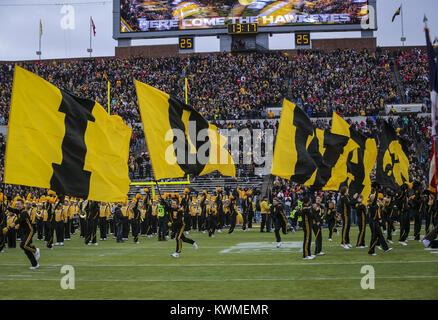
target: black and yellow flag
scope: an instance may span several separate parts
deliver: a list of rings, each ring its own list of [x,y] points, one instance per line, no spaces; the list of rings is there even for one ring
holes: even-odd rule
[[[309,180],[317,168],[317,164],[315,160],[318,156],[319,150],[319,146],[318,141],[315,137],[315,132],[311,122],[307,115],[301,109],[291,102],[285,99],[283,105],[278,132],[277,133],[271,174],[302,184]]]
[[[108,202],[123,201],[129,190],[128,161],[131,130],[119,116],[109,116],[97,102],[77,97],[68,92],[57,88],[35,74],[16,66],[15,69],[6,148],[5,165],[5,183],[53,189],[57,193],[85,199]]]
[[[392,18],[392,22],[395,20],[396,16],[400,15],[401,11],[401,5],[396,11],[393,16]]]
[[[347,185],[349,188],[349,192],[351,195],[358,194],[362,194],[364,203],[366,204],[370,195],[372,182],[371,181],[371,172],[375,165],[377,156],[377,147],[375,139],[369,138],[366,137],[352,128],[350,128],[350,138],[357,143],[359,147],[350,152],[347,158],[347,180],[341,185]]]
[[[409,163],[407,142],[398,137],[395,131],[391,125],[385,121],[383,125],[381,134],[379,138],[379,148],[376,169],[376,182],[385,187],[389,187],[396,190],[402,185],[409,182]]]
[[[318,154],[313,151],[312,156],[317,165],[317,169],[313,173],[310,179],[309,179],[303,184],[317,190],[323,190],[329,181],[333,182],[332,175],[332,171],[335,167],[344,151],[344,148],[347,144],[349,138],[341,135],[334,134],[327,130],[315,129],[314,141],[318,144]]]
[[[217,170],[224,176],[235,176],[235,166],[231,154],[224,148],[228,140],[217,132],[217,128],[211,124],[190,106],[181,102],[177,99],[157,89],[135,80],[137,96],[146,139],[156,180],[183,177],[188,174],[196,176],[206,174]]]

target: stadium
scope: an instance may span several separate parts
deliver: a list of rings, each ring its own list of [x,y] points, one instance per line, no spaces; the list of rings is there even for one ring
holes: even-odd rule
[[[417,6],[407,1],[346,0],[230,1],[184,1],[114,0],[65,3],[20,1],[0,4],[0,16],[4,20],[19,10],[32,21],[34,32],[21,42],[19,31],[0,35],[0,62],[0,143],[2,187],[0,197],[0,300],[186,300],[183,308],[174,304],[163,306],[163,315],[203,315],[189,302],[249,300],[247,305],[215,308],[215,315],[273,315],[257,301],[294,300],[436,300],[438,296],[438,222],[436,152],[436,126],[438,70],[438,20],[428,13],[438,9],[437,3],[429,0]],[[205,310],[204,317],[213,317],[213,310]]]

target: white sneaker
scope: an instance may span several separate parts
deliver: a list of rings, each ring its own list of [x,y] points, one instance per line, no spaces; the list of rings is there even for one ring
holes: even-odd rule
[[[334,241],[330,238],[327,240],[330,242]]]
[[[138,242],[135,242],[135,244],[139,244],[141,242],[136,241]]]
[[[314,256],[306,256],[306,257],[302,259],[306,260],[310,260],[314,259]]]
[[[426,239],[425,240],[424,238],[423,243],[426,248],[429,247],[430,243],[430,241]]]
[[[98,243],[97,242],[93,245],[98,246]]]
[[[378,254],[375,253],[371,254],[371,256],[378,256],[376,255]]]
[[[407,246],[407,243],[403,241],[399,241],[399,244],[404,245],[402,246]]]
[[[58,245],[63,246],[64,246],[64,243],[62,242]]]
[[[367,247],[364,246],[356,246],[356,248],[362,248],[360,249],[365,248]]]
[[[218,233],[222,233],[222,230],[220,229],[217,230]]]
[[[313,260],[316,256],[317,255],[311,255],[311,256]]]
[[[29,269],[33,270],[38,268],[41,266],[38,264],[35,266],[31,266]]]
[[[387,242],[393,244],[393,241],[391,240],[387,240]]]
[[[190,233],[187,231],[185,231],[185,234],[188,235]]]
[[[171,255],[171,256],[175,258],[179,258],[179,253],[176,253],[176,252]]]
[[[38,261],[40,257],[40,252],[39,248],[36,248],[36,251],[34,255],[36,260]]]
[[[198,246],[195,241],[193,244],[194,249],[197,250],[198,248]]]
[[[348,244],[346,245],[350,248],[354,247],[350,244]]]
[[[282,245],[281,241],[280,243],[279,241],[276,246],[278,248],[280,248]]]
[[[383,234],[387,234],[387,232],[388,231],[384,230]]]
[[[59,243],[58,242],[53,245],[55,246],[59,246]]]
[[[316,255],[325,255],[325,253],[324,252],[320,252]]]
[[[380,246],[376,246],[377,249],[382,250],[383,250]]]
[[[383,252],[388,252],[394,249],[392,248],[389,248]]]

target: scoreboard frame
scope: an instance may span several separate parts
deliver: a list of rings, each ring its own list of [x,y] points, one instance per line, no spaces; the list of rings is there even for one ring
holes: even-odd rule
[[[223,28],[199,29],[189,29],[179,30],[161,31],[139,32],[121,32],[120,27],[121,22],[120,5],[120,0],[113,0],[113,37],[115,40],[124,39],[142,39],[165,38],[178,38],[184,36],[216,36],[229,34],[228,31],[228,25]],[[268,33],[272,34],[277,33],[318,32],[332,32],[355,31],[377,31],[377,17],[376,0],[368,0],[368,5],[374,7],[374,10],[370,10],[370,13],[374,13],[374,28],[368,29],[365,30],[360,23],[358,24],[309,24],[286,26],[258,26],[258,33]]]

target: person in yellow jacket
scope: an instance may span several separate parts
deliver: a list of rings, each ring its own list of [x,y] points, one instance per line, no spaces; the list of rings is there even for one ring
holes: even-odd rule
[[[43,219],[43,204],[40,202],[38,202],[36,208],[36,213],[35,211],[36,219],[36,224],[37,240],[41,241],[42,239],[43,241],[44,222]]]
[[[6,226],[7,228],[11,228],[9,232],[8,232],[6,236],[7,240],[8,248],[16,248],[17,232],[17,230],[16,229],[11,227],[12,224],[16,224],[15,223],[17,220],[17,216],[13,213],[9,211],[7,213]]]
[[[108,217],[108,211],[110,210],[109,203],[106,203],[102,202],[99,209],[99,220],[100,240],[102,241],[106,241],[107,239],[108,220],[107,215]]]
[[[190,202],[189,208],[190,218],[190,223],[193,230],[196,230],[197,228],[197,207],[196,198],[192,198]]]
[[[266,225],[266,230],[267,232],[271,232],[271,222],[270,209],[270,205],[267,200],[269,199],[265,196],[261,202],[260,204],[261,214],[261,223],[260,232],[264,232],[265,227]]]
[[[65,202],[64,208],[63,208],[64,228],[64,240],[69,241],[71,240],[70,236],[72,221],[71,223],[70,209],[72,206],[71,201],[70,199],[66,197]]]
[[[218,219],[217,213],[218,215],[217,208],[217,203],[213,200],[215,200],[213,197],[213,199],[209,201],[207,213],[207,225],[209,237],[214,237],[214,233],[217,225],[217,217]]]
[[[63,246],[64,244],[64,222],[65,218],[64,217],[66,213],[64,208],[65,204],[60,203],[55,207],[54,211],[55,225],[56,243],[53,245],[58,246]]]
[[[70,240],[70,234],[75,234],[75,219],[77,219],[76,214],[77,209],[76,208],[76,201],[74,198],[70,198],[70,204],[68,210],[68,217],[69,221],[68,232],[66,229],[66,239]],[[68,234],[68,238],[67,236]]]

